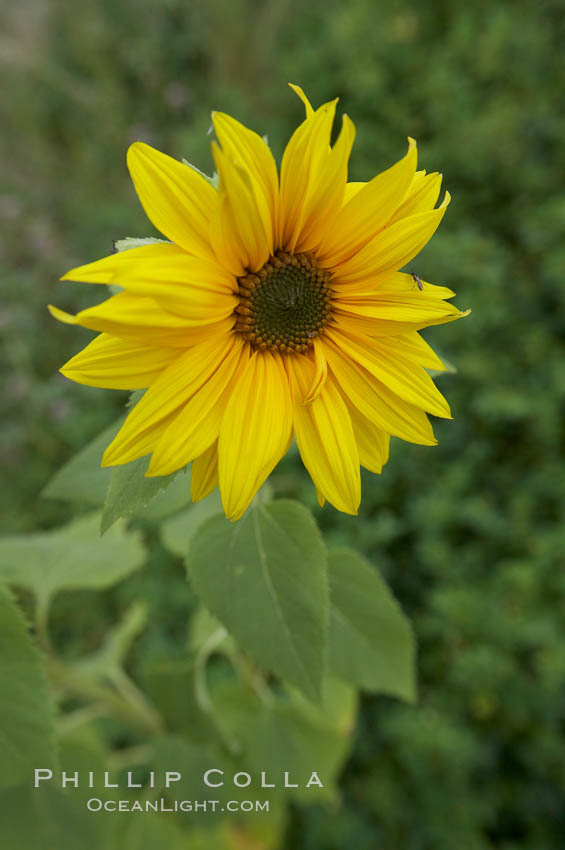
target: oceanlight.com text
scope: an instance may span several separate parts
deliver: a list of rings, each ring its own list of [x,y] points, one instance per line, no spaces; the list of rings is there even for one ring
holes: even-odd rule
[[[169,800],[162,798],[155,800],[146,800],[142,801],[125,799],[115,800],[104,800],[93,797],[86,802],[87,809],[92,812],[179,812],[199,812],[203,813],[216,812],[269,812],[270,800],[233,800],[222,803],[217,800]]]

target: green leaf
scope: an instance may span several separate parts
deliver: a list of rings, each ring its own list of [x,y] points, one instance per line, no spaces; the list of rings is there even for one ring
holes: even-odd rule
[[[125,666],[125,661],[133,643],[145,627],[148,615],[147,602],[138,600],[130,606],[116,625],[106,633],[104,640],[101,646],[93,652],[80,658],[75,664],[76,669],[80,670],[81,674],[103,679],[113,671],[118,670]]]
[[[102,468],[100,464],[105,450],[124,423],[125,417],[121,418],[107,428],[71,459],[53,476],[42,492],[41,496],[71,502],[78,502],[97,507],[104,505],[105,531],[121,516],[132,516],[153,522],[157,522],[178,512],[191,503],[189,483],[185,477],[176,475],[159,478],[143,478],[149,459],[143,458],[120,467]],[[135,405],[143,393],[133,393],[127,406]]]
[[[101,468],[100,463],[105,449],[113,439],[124,421],[123,417],[117,422],[113,423],[66,463],[50,480],[42,492],[41,496],[71,502],[78,502],[97,507],[104,504],[112,472],[111,468]]]
[[[273,831],[280,837],[282,824],[282,794],[274,789],[261,789],[257,783],[253,783],[253,795],[249,796],[251,787],[237,787],[232,778],[240,771],[245,771],[248,766],[243,758],[232,758],[219,748],[207,747],[187,742],[183,737],[170,735],[157,738],[154,744],[154,753],[151,766],[155,773],[157,787],[154,794],[176,799],[197,801],[207,799],[217,800],[219,804],[214,812],[210,807],[206,810],[205,818],[207,831],[211,825],[227,828],[232,816],[238,823],[238,829],[232,840],[219,841],[219,836],[212,832],[213,840],[200,842],[197,837],[198,833],[191,829],[189,842],[185,844],[185,848],[207,850],[258,848],[272,848],[280,846]],[[230,815],[225,805],[230,801],[251,800],[270,800],[269,812],[257,812],[245,811],[244,818],[239,814]],[[203,810],[180,814],[179,820],[201,827],[203,823]],[[182,779],[173,783],[168,790],[162,784],[166,771],[179,771]],[[215,774],[209,778],[215,782],[223,781],[223,786],[210,787],[204,783],[204,774],[211,768],[222,771],[225,775]],[[256,835],[265,834],[265,840],[252,840],[250,835],[245,835],[244,828]],[[260,769],[267,770],[264,763]],[[255,778],[260,782],[260,773]]]
[[[197,593],[208,608],[225,626],[243,648],[249,651],[260,664],[297,687],[310,698],[319,699],[325,669],[328,614],[328,592],[325,549],[319,532],[310,513],[300,504],[285,499],[268,504],[255,504],[238,523],[231,523],[222,516],[213,517],[200,526],[190,544],[188,559],[189,573]]]
[[[217,732],[209,717],[202,710],[197,698],[196,679],[196,658],[151,660],[141,674],[148,694],[162,716],[170,732],[179,732],[196,744],[217,738]]]
[[[165,491],[173,483],[178,473],[163,477],[144,477],[149,463],[149,457],[144,457],[113,469],[109,487],[103,509],[100,530],[103,535],[119,518],[143,515],[142,511],[154,497]],[[171,512],[179,509],[190,500],[190,490],[188,480],[184,475],[179,477],[180,481],[173,492]],[[183,504],[183,493],[187,495]],[[156,511],[156,518],[161,518]]]
[[[193,503],[190,490],[190,474],[188,470],[180,470],[169,478],[173,479],[166,485],[166,489],[162,489],[143,507],[136,509],[135,517],[153,523],[159,523],[163,520],[176,514]],[[166,479],[159,479],[166,482]]]
[[[43,601],[49,600],[58,591],[76,589],[91,589],[100,590],[111,586],[124,578],[142,565],[145,559],[145,553],[139,534],[126,532],[123,522],[102,540],[99,535],[99,512],[81,518],[53,531],[31,534],[0,537],[0,577],[9,583],[31,589]]]
[[[83,777],[88,778],[88,772],[92,771],[97,781],[108,769],[109,752],[100,727],[95,720],[75,724],[72,712],[60,717],[58,736],[60,770],[70,775],[79,772],[79,787],[69,786],[67,793],[72,793],[74,804],[77,808],[83,807],[91,796],[107,798],[112,797],[113,789],[103,787],[103,783],[96,781],[96,788],[89,788]],[[39,782],[37,794],[49,785],[49,781]],[[51,784],[56,786],[57,772]]]
[[[221,501],[217,488],[210,496],[192,505],[186,510],[181,512],[161,524],[160,531],[163,544],[174,554],[186,558],[190,541],[198,528],[204,521],[222,510]]]
[[[33,787],[33,770],[27,776],[25,785],[10,789],[0,794],[0,821],[2,825],[2,847],[32,850],[100,850],[106,847],[108,830],[112,825],[109,814],[102,812],[94,814],[88,811],[85,805],[74,796],[72,786],[65,793],[46,782],[37,788]],[[93,792],[91,796],[104,796]]]
[[[316,803],[333,799],[337,796],[336,780],[351,747],[357,708],[357,694],[350,685],[335,679],[325,679],[322,705],[318,706],[306,701],[296,692],[268,702],[261,701],[255,694],[236,681],[219,683],[211,693],[214,705],[229,735],[241,743],[241,759],[255,780],[248,790],[260,791],[259,785],[262,771],[266,773],[268,781],[282,789],[285,771],[289,774],[289,781],[296,784],[297,788],[283,789],[283,793],[303,802]],[[319,787],[315,780],[307,787],[314,770],[323,786]]]
[[[212,745],[188,742],[185,738],[179,735],[164,735],[155,739],[151,766],[155,771],[157,793],[171,794],[178,799],[196,800],[210,798],[222,801],[236,799],[238,789],[227,782],[223,788],[210,789],[203,781],[204,773],[212,767],[224,770],[226,780],[237,772],[237,767],[227,754]],[[181,779],[170,787],[169,791],[162,785],[167,771],[178,771],[181,775]],[[206,812],[207,819],[213,819],[212,812]],[[196,819],[202,816],[197,812]]]
[[[120,843],[115,845],[117,850],[145,850],[155,850],[155,848],[166,848],[166,850],[184,850],[188,847],[187,838],[176,823],[165,815],[149,812],[140,813],[134,812],[126,816],[123,830],[120,834]]]
[[[236,648],[232,638],[228,634],[224,627],[205,607],[199,606],[194,613],[191,618],[189,626],[189,646],[192,651],[199,652],[212,642],[214,653],[221,653],[231,656]],[[223,631],[225,637],[218,642],[219,630]]]
[[[0,585],[0,645],[2,649],[0,656],[0,748],[2,755],[2,768],[0,772],[0,789],[29,781],[35,767],[53,768],[55,760],[54,735],[54,711],[46,683],[40,656],[30,637],[22,614],[6,589]]]
[[[329,664],[331,672],[370,691],[390,694],[411,702],[416,699],[415,668],[415,643],[410,623],[376,569],[354,550],[339,548],[328,552],[328,570],[331,598],[329,640]]]

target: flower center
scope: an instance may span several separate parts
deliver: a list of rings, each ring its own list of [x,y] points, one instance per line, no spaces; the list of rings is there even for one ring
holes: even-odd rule
[[[331,300],[330,273],[319,268],[316,260],[308,254],[292,255],[278,251],[257,273],[238,278],[240,302],[236,308],[237,320],[235,328],[255,349],[306,352],[328,321],[331,311]]]

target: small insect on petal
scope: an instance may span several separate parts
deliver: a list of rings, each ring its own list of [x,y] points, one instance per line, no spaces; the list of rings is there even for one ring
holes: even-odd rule
[[[419,290],[419,291],[423,291],[423,285],[421,280],[419,276],[411,271],[411,275],[413,279]]]

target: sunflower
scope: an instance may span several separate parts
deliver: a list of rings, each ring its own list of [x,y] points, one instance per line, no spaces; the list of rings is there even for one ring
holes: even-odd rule
[[[390,435],[427,446],[436,443],[427,414],[450,418],[450,408],[426,371],[446,368],[417,331],[465,315],[445,301],[455,293],[399,271],[423,248],[438,227],[449,201],[449,193],[437,208],[442,175],[417,170],[417,146],[411,138],[405,157],[367,183],[347,181],[348,163],[356,128],[346,114],[334,146],[330,140],[337,99],[314,110],[300,87],[292,86],[305,105],[306,115],[284,150],[279,176],[273,156],[264,139],[225,113],[213,113],[216,181],[139,141],[129,147],[127,162],[134,186],[149,219],[164,237],[71,270],[62,279],[120,287],[108,300],[73,316],[50,306],[55,318],[100,332],[98,336],[60,370],[65,376],[81,384],[124,390],[146,390],[105,452],[101,465],[114,467],[151,454],[147,476],[166,476],[192,463],[191,490],[194,501],[204,498],[218,485],[227,518],[240,519],[260,487],[296,438],[301,458],[316,487],[320,504],[327,500],[340,511],[356,515],[360,501],[360,466],[378,474],[388,459]]]

